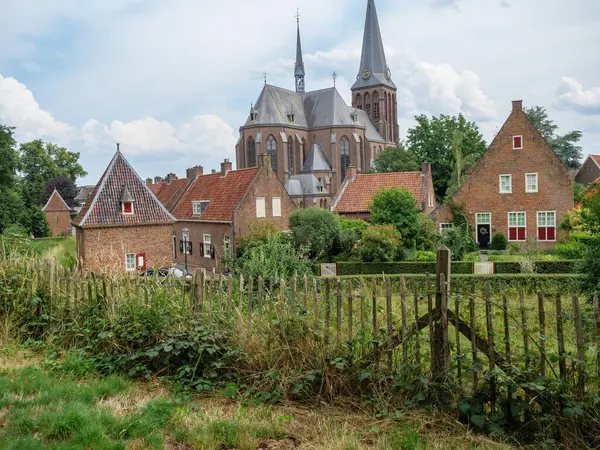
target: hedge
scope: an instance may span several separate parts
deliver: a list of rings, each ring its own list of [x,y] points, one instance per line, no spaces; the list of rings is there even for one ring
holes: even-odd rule
[[[341,262],[337,264],[339,276],[363,275],[390,274],[416,274],[435,273],[436,269],[436,262],[403,262],[381,263],[347,262]],[[473,262],[452,262],[452,273],[461,274],[471,274],[473,271]]]
[[[576,269],[577,261],[573,260],[563,260],[561,261],[533,261],[535,273],[540,274],[565,274],[576,273]],[[496,274],[517,274],[521,273],[521,267],[520,262],[496,262]]]

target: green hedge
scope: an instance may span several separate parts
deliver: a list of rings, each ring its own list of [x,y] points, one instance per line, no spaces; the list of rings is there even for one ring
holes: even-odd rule
[[[436,262],[428,262],[403,262],[381,263],[345,262],[338,263],[338,275],[341,276],[387,274],[418,274],[435,273],[436,267]],[[472,274],[473,262],[452,262],[452,273],[461,274]]]
[[[495,264],[496,270],[496,274],[521,274],[521,267],[520,263],[516,261],[510,262],[496,262]]]
[[[536,273],[541,274],[561,274],[576,273],[577,269],[576,268],[578,261],[574,260],[563,260],[559,261],[537,261],[535,264],[536,269]]]

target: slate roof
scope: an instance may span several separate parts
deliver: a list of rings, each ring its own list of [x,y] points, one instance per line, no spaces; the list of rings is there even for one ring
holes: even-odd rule
[[[124,157],[121,152],[117,151],[98,183],[90,195],[87,202],[73,222],[73,225],[81,227],[129,226],[156,224],[169,224],[174,222],[174,218],[160,202]],[[134,203],[134,214],[125,216],[122,212],[121,197],[126,186]]]
[[[331,164],[323,150],[321,145],[315,143],[312,148],[311,152],[306,160],[304,165],[300,172],[331,172],[332,170]]]
[[[255,167],[228,172],[224,177],[221,172],[199,176],[188,189],[175,209],[173,213],[178,220],[221,221],[232,221],[234,212],[255,179],[259,169]],[[201,216],[193,216],[192,201],[210,200],[209,205]]]
[[[376,193],[383,188],[397,187],[398,188],[405,188],[412,193],[417,201],[417,205],[421,205],[426,179],[421,172],[397,172],[393,173],[358,174],[347,181],[341,188],[337,198],[334,203],[333,210],[338,213],[364,213],[369,212],[369,204]]]
[[[85,186],[81,186],[75,199],[80,203],[82,204],[86,202],[94,188],[95,188],[95,185],[87,185]]]
[[[285,185],[286,190],[291,197],[322,195],[330,195],[326,190],[319,189],[323,186],[314,175],[310,174],[292,175]]]
[[[47,212],[52,212],[71,211],[71,209],[56,189],[54,189],[53,193],[52,193],[42,211]]]
[[[172,213],[182,196],[194,180],[190,178],[182,178],[171,181],[170,183],[166,180],[159,183],[156,183],[149,186],[152,191],[163,205]]]

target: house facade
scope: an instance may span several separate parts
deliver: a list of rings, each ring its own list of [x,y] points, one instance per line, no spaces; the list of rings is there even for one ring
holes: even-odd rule
[[[232,171],[232,163],[227,160],[222,164],[219,172],[198,176],[190,186],[174,209],[175,222],[172,237],[173,252],[177,266],[187,266],[189,271],[196,268],[202,268],[219,272],[224,270],[223,258],[227,250],[236,251],[237,239],[252,230],[253,225],[268,222],[283,230],[288,230],[289,214],[295,209],[295,205],[278,177],[270,167],[270,157],[259,154],[257,167]]]
[[[71,209],[61,196],[59,192],[55,189],[49,198],[46,204],[42,210],[45,213],[51,237],[57,237],[69,235],[71,227]]]
[[[463,185],[452,198],[452,203],[462,208],[472,227],[476,242],[482,247],[488,247],[495,233],[503,233],[510,243],[522,244],[528,241],[534,241],[542,247],[553,247],[560,236],[559,226],[564,212],[573,209],[573,179],[571,174],[523,112],[522,101],[514,101],[511,114],[491,144],[487,152],[468,175]],[[432,214],[440,230],[451,227],[452,215],[449,205],[445,204],[437,208]]]
[[[118,149],[113,158],[78,215],[73,221],[76,231],[77,250],[80,263],[84,269],[101,272],[136,272],[151,267],[170,266],[173,260],[172,237],[174,218],[155,196],[146,184],[138,175]]]
[[[579,170],[575,178],[575,182],[586,186],[591,184],[600,182],[600,155],[589,155],[584,162],[582,166]]]
[[[381,173],[365,174],[357,174],[355,168],[351,165],[347,178],[339,192],[332,207],[332,211],[348,219],[360,219],[368,221],[370,216],[369,205],[372,201],[374,195],[380,190],[394,187],[408,190],[415,198],[419,210],[427,214],[431,213],[437,206],[432,178],[431,167],[430,163],[423,163],[422,170],[414,172]]]

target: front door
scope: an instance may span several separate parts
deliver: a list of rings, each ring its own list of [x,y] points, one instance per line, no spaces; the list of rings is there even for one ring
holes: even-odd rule
[[[491,232],[489,224],[479,224],[478,227],[477,232],[478,242],[480,247],[483,248],[488,248],[490,243],[490,232]]]

